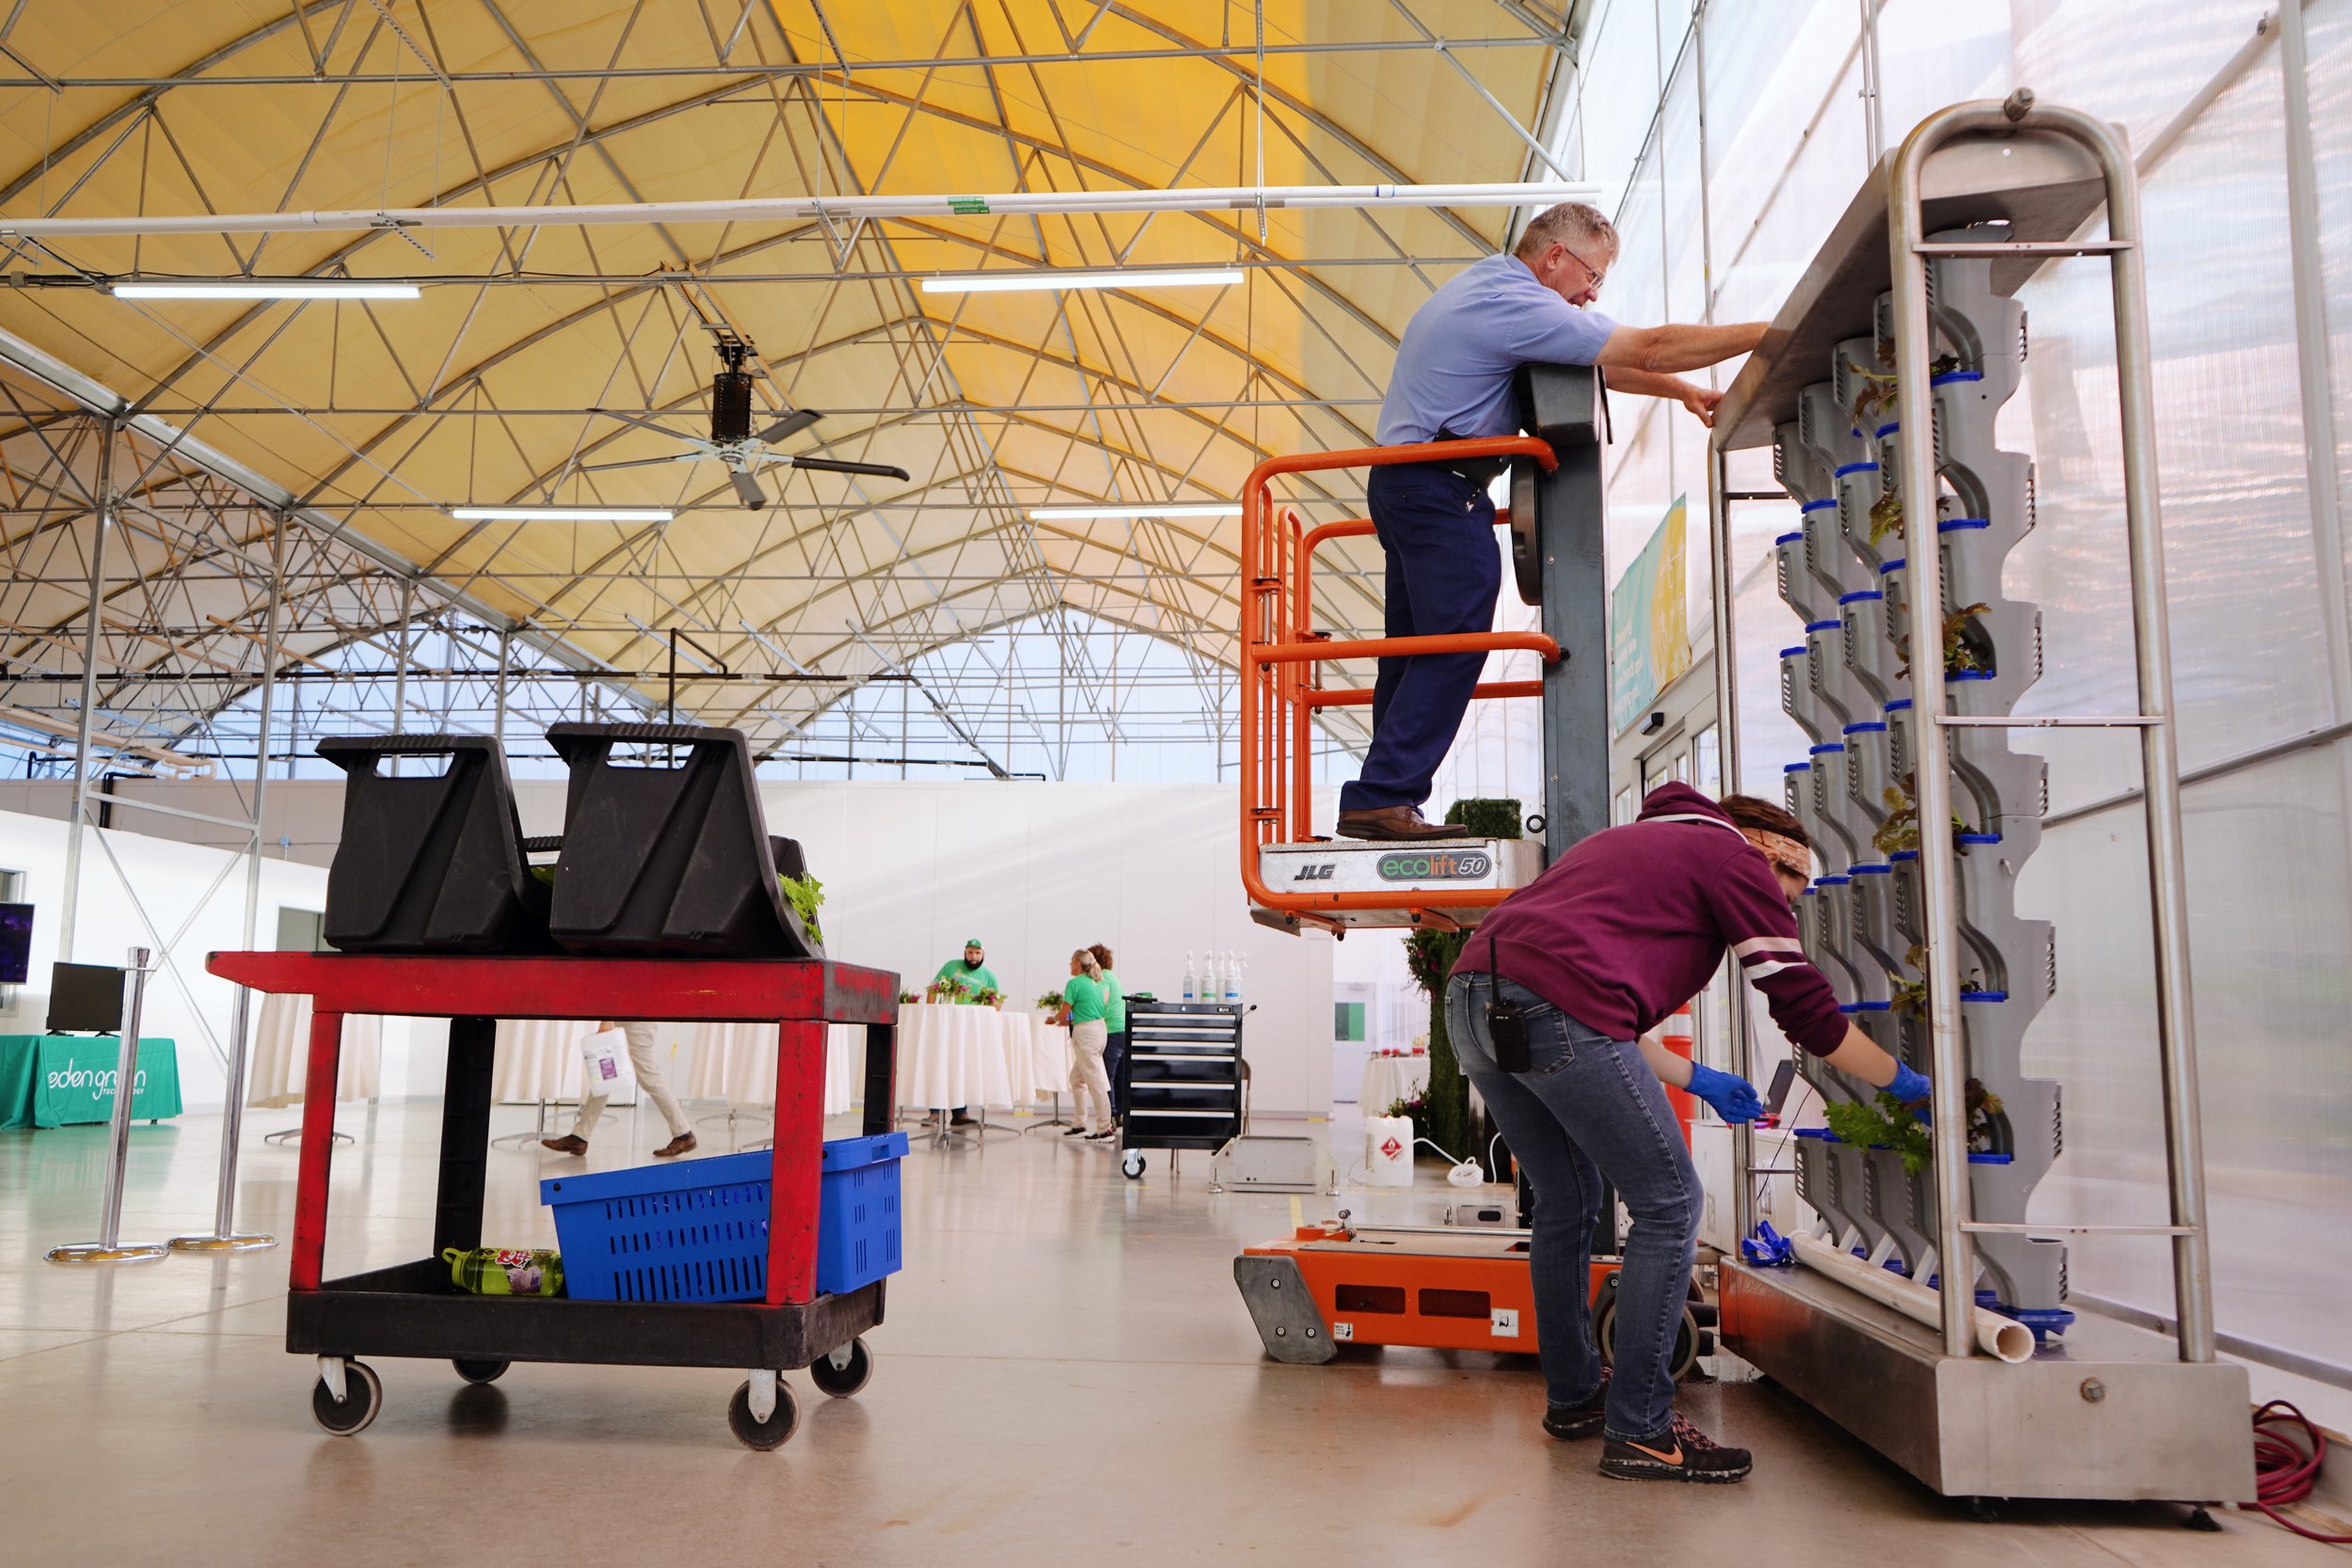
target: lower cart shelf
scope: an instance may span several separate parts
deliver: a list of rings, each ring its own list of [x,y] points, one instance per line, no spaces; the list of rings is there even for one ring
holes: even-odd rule
[[[844,1295],[822,1295],[803,1305],[605,1302],[474,1295],[454,1289],[446,1263],[430,1259],[331,1281],[319,1290],[289,1294],[287,1349],[295,1354],[347,1357],[366,1354],[436,1359],[796,1370],[841,1348],[882,1321],[885,1285],[879,1281]]]

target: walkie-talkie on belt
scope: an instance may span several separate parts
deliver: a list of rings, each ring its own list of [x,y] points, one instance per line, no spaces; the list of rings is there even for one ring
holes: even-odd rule
[[[1513,1073],[1530,1071],[1531,1060],[1525,1013],[1518,1002],[1501,997],[1498,988],[1502,977],[1496,967],[1495,939],[1489,936],[1489,965],[1490,986],[1486,1013],[1490,1044],[1498,1068]]]

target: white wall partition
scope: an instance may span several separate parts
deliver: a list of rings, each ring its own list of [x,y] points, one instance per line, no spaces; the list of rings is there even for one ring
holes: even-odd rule
[[[183,1104],[189,1110],[217,1109],[222,1101],[234,987],[203,973],[205,953],[240,944],[246,879],[239,853],[121,831],[90,829],[86,838],[75,949],[70,956],[57,949],[68,829],[64,821],[0,810],[0,868],[24,874],[17,900],[35,905],[34,941],[27,982],[0,1014],[0,1034],[40,1034],[46,1016],[50,965],[60,959],[121,966],[131,946],[145,945],[157,953],[166,966],[149,982],[142,1035],[175,1039]],[[317,866],[266,859],[261,873],[257,945],[274,946],[278,909],[323,910],[326,871]]]

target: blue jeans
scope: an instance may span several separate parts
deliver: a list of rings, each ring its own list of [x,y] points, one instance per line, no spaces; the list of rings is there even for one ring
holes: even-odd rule
[[[1615,1305],[1614,1359],[1605,1415],[1606,1436],[1640,1442],[1668,1434],[1673,1419],[1672,1354],[1687,1296],[1702,1199],[1701,1186],[1660,1081],[1633,1042],[1611,1040],[1511,979],[1467,974],[1448,983],[1446,1023],[1455,1053],[1536,1192],[1530,1260],[1541,1362],[1551,1403],[1573,1406],[1590,1398],[1601,1376],[1590,1322],[1589,1250],[1605,1176],[1631,1213]],[[1486,1003],[1495,992],[1526,1010],[1531,1070],[1508,1074],[1496,1066],[1486,1022]]]
[[[1384,636],[1392,637],[1490,632],[1502,577],[1492,502],[1481,485],[1434,463],[1375,467],[1368,483],[1368,507],[1386,559]],[[1374,732],[1359,779],[1343,785],[1339,808],[1350,812],[1426,802],[1437,771],[1454,742],[1486,659],[1483,653],[1383,657],[1377,663],[1373,707]]]

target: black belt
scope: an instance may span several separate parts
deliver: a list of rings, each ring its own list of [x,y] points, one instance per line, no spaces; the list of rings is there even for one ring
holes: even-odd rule
[[[1435,465],[1469,481],[1483,489],[1509,468],[1511,459],[1506,456],[1491,456],[1434,460]],[[1435,439],[1441,442],[1461,441],[1478,438],[1462,436],[1442,430]]]

